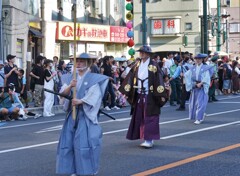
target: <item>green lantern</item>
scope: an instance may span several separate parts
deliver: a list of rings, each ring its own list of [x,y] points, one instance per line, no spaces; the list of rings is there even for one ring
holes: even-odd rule
[[[132,56],[135,55],[135,50],[132,48],[130,48],[128,52],[128,54]]]
[[[130,3],[129,2],[126,6],[126,10],[131,11],[133,8],[132,4]]]

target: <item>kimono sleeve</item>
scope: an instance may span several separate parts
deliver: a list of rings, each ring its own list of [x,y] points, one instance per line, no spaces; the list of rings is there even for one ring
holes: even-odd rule
[[[193,71],[189,70],[187,72],[186,71],[184,75],[185,79],[185,83],[186,91],[188,91],[192,90],[193,85],[192,84],[192,72]]]

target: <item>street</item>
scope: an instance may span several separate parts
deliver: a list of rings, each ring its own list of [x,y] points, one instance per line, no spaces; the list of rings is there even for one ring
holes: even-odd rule
[[[227,96],[216,96],[220,101],[208,104],[206,112],[207,116],[202,124],[196,125],[188,119],[188,111],[176,111],[176,107],[169,106],[168,102],[161,110],[160,122],[161,140],[155,141],[153,149],[146,149],[139,147],[141,140],[131,141],[127,140],[125,137],[130,120],[129,107],[107,112],[118,120],[114,121],[105,116],[101,115],[100,121],[103,131],[103,143],[100,164],[99,176],[126,176],[133,175],[138,176],[142,175],[161,176],[239,176],[240,168],[240,95],[235,96],[231,95]],[[26,121],[0,122],[0,137],[1,141],[0,146],[0,176],[55,176],[55,170],[56,152],[60,131],[65,117],[63,113],[54,117],[42,117],[38,119],[29,119]]]

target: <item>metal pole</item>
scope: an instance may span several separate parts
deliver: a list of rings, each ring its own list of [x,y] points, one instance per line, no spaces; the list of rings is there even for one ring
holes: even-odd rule
[[[74,63],[73,68],[74,66],[73,71],[73,79],[76,80],[76,9],[77,5],[76,7],[76,2],[75,0],[74,7]],[[72,115],[73,120],[77,119],[76,118],[76,108],[77,107],[73,106],[73,110]],[[73,98],[76,98],[76,87],[74,87],[73,90]]]
[[[203,0],[203,27],[204,33],[203,31],[204,35],[203,33],[204,37],[204,45],[203,52],[206,54],[208,54],[208,30],[207,15],[207,0]]]
[[[146,45],[146,0],[142,0],[142,45]]]
[[[229,48],[228,35],[228,16],[226,19],[226,51],[229,55]]]
[[[3,25],[2,21],[3,17],[2,19],[2,0],[0,0],[0,58],[1,56],[0,60],[4,61],[3,52],[3,40],[4,42],[3,38],[3,34],[2,27],[3,26],[2,23]]]
[[[219,51],[221,50],[221,42],[220,44],[221,40],[220,42],[221,34],[221,0],[217,0],[217,35],[216,46],[217,46],[216,50]]]
[[[201,53],[204,53],[204,36],[203,23],[203,16],[200,16],[201,24],[200,22],[201,26]]]

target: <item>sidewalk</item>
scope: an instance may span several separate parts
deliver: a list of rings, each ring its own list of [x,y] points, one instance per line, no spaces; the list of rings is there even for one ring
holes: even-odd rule
[[[57,114],[62,114],[67,113],[63,110],[63,106],[61,105],[54,105],[52,109],[52,113]],[[43,112],[43,107],[30,107],[25,109],[28,110],[30,112],[32,112],[38,114],[42,114]]]

